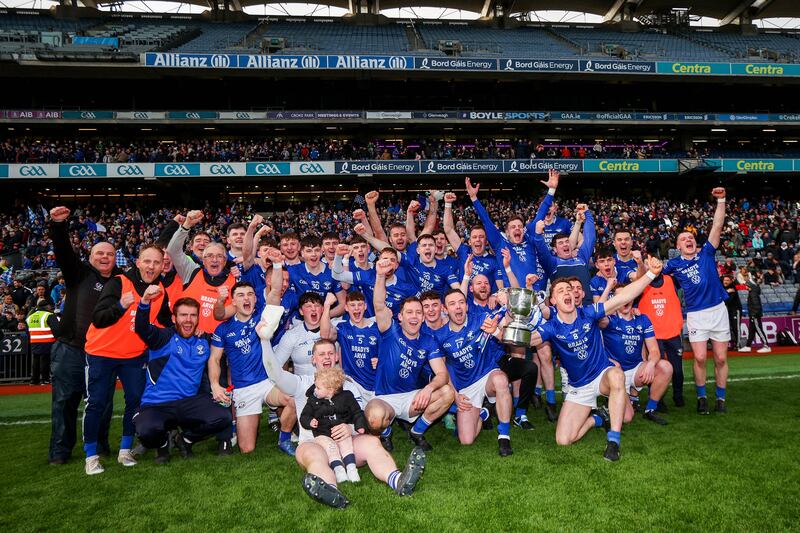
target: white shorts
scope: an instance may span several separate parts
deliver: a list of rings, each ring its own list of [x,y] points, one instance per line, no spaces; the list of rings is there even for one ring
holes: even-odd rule
[[[263,405],[265,405],[267,396],[275,386],[268,378],[260,382],[241,388],[234,388],[232,398],[233,403],[236,409],[236,416],[260,415],[263,411]]]
[[[412,423],[417,419],[419,415],[410,415],[411,406],[414,399],[421,389],[408,392],[376,396],[374,397],[383,401],[390,405],[394,411],[396,417]]]
[[[605,369],[591,382],[583,386],[579,387],[570,386],[565,401],[593,408],[597,408],[597,397],[603,396],[600,391],[600,384],[603,377],[608,370],[615,367],[611,366]]]
[[[643,388],[635,386],[635,377],[636,373],[640,367],[644,363],[639,363],[637,366],[631,369],[624,371],[625,377],[625,389],[627,393],[630,393],[631,389],[636,389],[634,390],[639,391]]]
[[[724,342],[729,342],[731,337],[730,332],[730,326],[727,308],[723,302],[713,307],[699,311],[687,312],[686,324],[690,342],[701,342],[709,340]]]
[[[348,377],[349,380],[353,387],[358,390],[360,394],[356,396],[357,401],[362,409],[363,410],[368,402],[375,397],[374,391],[370,391],[364,388],[357,382],[353,379]]]
[[[495,403],[496,399],[494,396],[487,396],[486,387],[489,378],[493,372],[503,372],[498,369],[493,369],[482,377],[472,384],[458,391],[458,393],[467,396],[473,406],[479,409],[482,408],[484,398],[487,398],[490,403]]]

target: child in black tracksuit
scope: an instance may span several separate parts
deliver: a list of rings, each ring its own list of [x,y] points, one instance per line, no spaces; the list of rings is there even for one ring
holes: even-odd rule
[[[331,429],[340,424],[352,424],[358,433],[364,433],[367,426],[364,414],[352,393],[342,388],[346,377],[340,368],[327,368],[316,371],[314,384],[306,392],[307,400],[300,417],[300,423],[303,428],[311,430],[316,442],[325,449],[329,459],[329,463],[335,474],[338,482],[350,481],[359,483],[360,479],[355,463],[352,438],[350,436],[335,442],[331,437]]]

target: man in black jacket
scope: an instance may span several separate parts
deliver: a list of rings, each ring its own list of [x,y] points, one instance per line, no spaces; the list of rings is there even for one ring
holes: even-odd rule
[[[52,389],[52,429],[49,450],[49,464],[63,464],[70,459],[77,437],[77,413],[82,398],[86,395],[85,382],[85,347],[86,336],[95,306],[103,288],[110,278],[120,272],[115,265],[116,250],[109,242],[96,243],[91,249],[88,263],[83,263],[71,245],[68,230],[69,209],[65,207],[56,207],[50,211],[51,222],[49,230],[56,256],[56,261],[64,277],[67,296],[59,322],[49,324],[56,337],[51,353]],[[110,401],[103,415],[98,440],[98,452],[109,453],[108,432],[112,411],[112,405]]]
[[[731,276],[727,275],[722,278],[723,286],[729,296],[725,303],[728,313],[730,330],[731,334],[730,347],[733,350],[738,350],[741,338],[740,331],[740,326],[742,311],[742,305],[736,287],[736,280]]]
[[[762,325],[763,309],[761,298],[761,288],[755,280],[751,273],[749,277],[746,281],[748,292],[747,302],[748,306],[748,313],[750,321],[747,341],[745,346],[738,351],[750,353],[755,336],[757,334],[762,344],[761,348],[757,350],[760,353],[768,353],[772,351],[768,343],[767,338]]]

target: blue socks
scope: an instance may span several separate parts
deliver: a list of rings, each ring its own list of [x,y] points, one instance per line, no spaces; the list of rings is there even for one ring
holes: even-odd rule
[[[697,398],[706,398],[706,388],[705,384],[700,386],[696,386]]]
[[[121,439],[121,442],[120,449],[131,449],[134,441],[134,436],[127,436],[123,435]]]
[[[645,411],[648,412],[656,410],[656,409],[658,405],[658,400],[648,399],[648,401],[646,405]]]
[[[509,438],[510,422],[499,422],[497,428],[498,434],[498,438]]]
[[[607,441],[612,442],[614,442],[619,445],[620,443],[620,439],[621,435],[619,431],[608,431],[607,434]]]
[[[397,482],[401,474],[401,470],[396,470],[392,472],[391,472],[388,477],[387,479],[387,483],[391,489],[396,490],[397,488]]]
[[[97,444],[96,442],[93,442],[89,443],[85,443],[84,446],[84,450],[87,458],[91,457],[92,456],[97,455]]]
[[[413,426],[411,430],[414,434],[420,435],[424,433],[428,428],[432,424],[425,419],[424,415],[421,415],[416,421]]]
[[[604,422],[603,418],[598,415],[594,414],[596,415],[592,415],[592,417],[594,421],[594,427],[597,428],[602,427]]]
[[[725,400],[726,398],[726,389],[722,387],[717,386],[716,389],[716,398],[718,399]]]
[[[545,393],[546,399],[546,403],[553,404],[557,403],[556,402],[556,396],[554,388],[553,390],[546,390]]]
[[[520,417],[527,414],[525,409],[520,408],[516,408],[515,411],[515,417]]]
[[[454,403],[453,402],[448,410],[448,414],[452,414],[453,415],[457,414],[457,405]]]
[[[541,396],[542,391],[542,387],[540,386],[536,386],[535,389],[535,395],[540,396]]]
[[[512,398],[513,402],[513,407],[516,408],[518,406],[519,398],[518,396]]]
[[[291,439],[291,432],[280,431],[279,436],[279,443],[286,441]]]

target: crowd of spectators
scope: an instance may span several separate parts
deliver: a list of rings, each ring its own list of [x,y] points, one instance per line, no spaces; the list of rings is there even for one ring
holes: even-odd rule
[[[149,207],[130,203],[105,205],[90,203],[74,208],[70,228],[74,246],[85,260],[92,245],[101,240],[111,241],[118,249],[117,262],[120,267],[129,266],[143,244],[155,241],[170,219],[189,208],[202,207],[210,223],[203,225],[215,240],[224,241],[226,226],[234,222],[247,222],[256,211],[267,216],[276,233],[293,230],[299,234],[337,232],[344,241],[353,236],[352,211],[363,206],[363,198],[358,196],[351,202],[321,203],[308,207],[296,207],[266,212],[249,203],[215,206]],[[720,274],[735,274],[739,269],[732,259],[743,258],[747,268],[766,284],[800,283],[799,204],[774,197],[729,199],[728,213],[720,247]],[[694,232],[701,243],[706,240],[714,208],[708,201],[678,202],[664,199],[655,201],[617,198],[583,198],[597,215],[598,246],[610,245],[615,229],[631,228],[637,246],[649,254],[667,258],[674,247],[676,234],[685,230]],[[3,316],[10,324],[37,302],[30,296],[39,284],[46,283],[44,289],[56,308],[61,304],[51,240],[48,236],[44,206],[22,206],[14,213],[0,215],[0,255],[16,252],[22,254],[24,271],[50,271],[17,284],[0,281],[0,296],[12,295],[13,302],[4,301]],[[532,220],[540,199],[525,199],[509,195],[495,195],[484,200],[486,207],[500,227],[513,213]],[[407,205],[417,194],[386,194],[381,197],[382,216],[386,223],[405,221]],[[458,230],[463,236],[478,220],[470,203],[462,193],[455,212]],[[572,219],[577,201],[564,199],[559,206],[559,215]],[[7,268],[6,262],[0,262],[0,272]]]
[[[343,160],[486,159],[571,158],[576,159],[605,157],[609,158],[646,159],[669,155],[663,145],[625,143],[621,144],[595,142],[541,143],[525,139],[509,140],[476,139],[453,141],[431,139],[409,140],[370,140],[366,141],[321,139],[305,140],[292,140],[274,138],[253,140],[188,140],[184,141],[108,140],[7,140],[0,151],[0,163],[102,163],[288,161]]]

